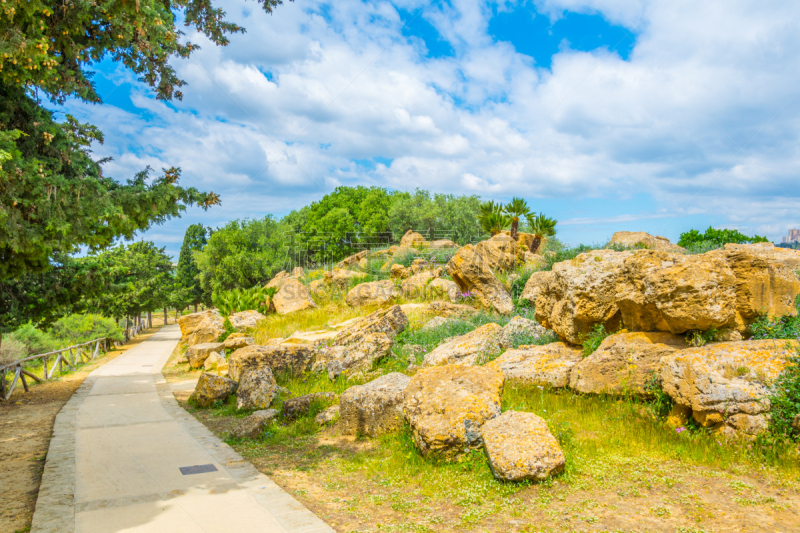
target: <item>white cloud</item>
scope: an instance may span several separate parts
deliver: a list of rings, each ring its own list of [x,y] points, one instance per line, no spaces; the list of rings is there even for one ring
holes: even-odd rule
[[[76,106],[106,133],[107,144],[96,153],[116,157],[106,172],[122,178],[145,166],[182,166],[184,183],[221,192],[225,209],[213,218],[218,221],[295,209],[339,185],[359,183],[501,198],[519,195],[531,198],[609,198],[609,220],[614,221],[614,199],[649,193],[673,218],[691,214],[712,214],[749,231],[763,231],[776,238],[792,223],[797,224],[800,116],[800,55],[800,34],[793,23],[800,17],[800,4],[787,3],[766,9],[757,1],[704,3],[648,0],[537,0],[539,10],[557,18],[566,10],[599,14],[640,34],[628,62],[608,51],[583,52],[565,49],[552,58],[552,71],[540,69],[506,43],[494,43],[487,32],[491,6],[472,0],[455,0],[444,7],[402,2],[403,9],[423,9],[422,15],[452,44],[456,57],[422,58],[419,40],[402,37],[402,19],[389,2],[344,0],[331,4],[308,0],[282,4],[270,17],[246,1],[232,0],[221,3],[231,19],[247,27],[247,34],[233,36],[229,47],[216,48],[202,36],[189,36],[203,48],[190,59],[174,62],[180,76],[188,81],[184,101],[166,105],[144,90],[132,92],[132,110]],[[355,165],[352,160],[392,158],[392,165]]]

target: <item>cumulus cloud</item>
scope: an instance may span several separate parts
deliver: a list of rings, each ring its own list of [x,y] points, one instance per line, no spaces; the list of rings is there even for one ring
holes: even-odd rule
[[[231,19],[247,28],[247,34],[233,36],[229,47],[217,48],[200,35],[188,35],[203,48],[190,59],[174,62],[180,76],[189,82],[183,102],[159,103],[148,90],[132,84],[129,107],[71,105],[106,132],[107,143],[96,152],[115,159],[105,171],[121,178],[149,165],[157,168],[175,165],[183,168],[184,183],[221,193],[224,207],[212,216],[219,223],[238,217],[287,212],[322,196],[337,185],[368,184],[407,190],[419,187],[439,192],[482,195],[503,200],[513,195],[543,200],[607,198],[609,214],[577,218],[662,223],[668,235],[685,215],[709,214],[715,222],[777,237],[798,220],[798,165],[800,35],[792,22],[800,18],[800,6],[789,3],[767,9],[755,1],[696,4],[687,0],[534,0],[532,4],[459,0],[435,6],[410,0],[397,2],[344,0],[330,4],[317,0],[300,0],[279,6],[271,17],[249,2],[230,0],[221,3]],[[556,20],[568,11],[599,15],[627,29],[636,43],[627,61],[605,48],[585,52],[562,46],[548,70],[487,33],[493,11],[526,6]],[[425,19],[450,43],[454,55],[429,57],[420,38],[404,36],[404,12]],[[613,202],[638,194],[651,195],[656,213],[617,213]],[[103,74],[118,84],[132,83],[120,68]]]

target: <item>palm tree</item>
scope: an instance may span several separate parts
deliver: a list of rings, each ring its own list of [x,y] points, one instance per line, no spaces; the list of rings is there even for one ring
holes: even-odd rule
[[[480,203],[479,208],[480,214],[477,216],[479,220],[485,217],[494,213],[501,213],[503,209],[502,204],[497,204],[493,201],[488,201]]]
[[[511,218],[497,211],[493,212],[488,212],[482,213],[477,217],[483,230],[489,233],[493,236],[501,232],[508,227],[511,222]]]
[[[511,217],[511,226],[510,233],[512,239],[517,240],[517,236],[520,216],[528,216],[531,212],[525,200],[514,196],[511,201],[503,207],[503,212]]]
[[[528,222],[534,235],[534,239],[531,246],[531,252],[535,253],[539,248],[542,238],[548,238],[554,236],[556,233],[555,227],[558,221],[547,217],[542,214],[536,215],[532,213],[525,216]]]

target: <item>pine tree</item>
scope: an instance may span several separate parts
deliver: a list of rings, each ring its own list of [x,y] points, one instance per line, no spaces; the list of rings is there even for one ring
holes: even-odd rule
[[[184,303],[180,307],[187,305],[197,305],[209,298],[204,298],[203,289],[200,282],[199,276],[200,272],[196,264],[193,252],[202,250],[207,242],[207,229],[200,224],[193,224],[187,228],[181,249],[177,269],[177,274],[176,281],[182,291],[181,297]]]

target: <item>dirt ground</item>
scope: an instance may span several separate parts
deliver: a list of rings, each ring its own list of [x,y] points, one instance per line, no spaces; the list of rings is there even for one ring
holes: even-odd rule
[[[124,345],[100,358],[57,380],[35,385],[26,393],[20,385],[9,401],[0,403],[0,488],[0,533],[12,533],[29,531],[43,469],[56,415],[92,370],[113,359],[152,336],[156,329],[141,335]]]

